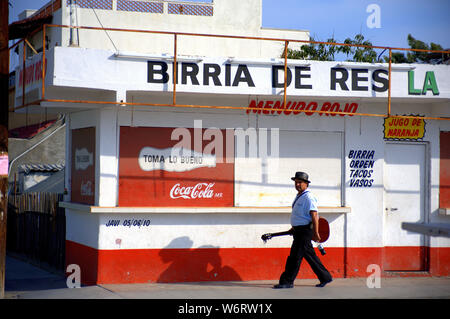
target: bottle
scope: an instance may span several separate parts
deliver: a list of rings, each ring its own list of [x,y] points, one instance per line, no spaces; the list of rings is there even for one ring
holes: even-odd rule
[[[321,244],[319,244],[318,247],[319,250],[322,255],[325,255],[326,254],[325,250]]]

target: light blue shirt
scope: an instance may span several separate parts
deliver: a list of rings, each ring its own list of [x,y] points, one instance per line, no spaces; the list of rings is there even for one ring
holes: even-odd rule
[[[305,191],[297,195],[292,205],[291,224],[292,226],[309,225],[312,221],[312,217],[311,219],[310,211],[318,211],[318,204],[317,200],[313,194],[309,190],[305,190]]]

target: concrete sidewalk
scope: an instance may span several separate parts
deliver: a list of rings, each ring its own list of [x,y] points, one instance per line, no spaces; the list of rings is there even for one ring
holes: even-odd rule
[[[160,283],[138,284],[108,284],[92,286],[83,286],[79,288],[67,288],[65,276],[41,269],[21,260],[7,256],[6,261],[5,299],[172,299],[267,299],[408,299],[450,299],[450,277],[397,277],[381,278],[381,288],[368,288],[366,284],[366,278],[338,278],[324,288],[314,287],[319,281],[312,279],[297,280],[293,289],[273,290],[272,286],[278,282],[274,281],[218,282],[184,283],[164,284]]]

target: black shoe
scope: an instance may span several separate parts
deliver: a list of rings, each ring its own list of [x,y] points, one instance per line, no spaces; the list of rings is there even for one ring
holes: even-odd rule
[[[320,282],[320,283],[315,286],[317,287],[323,287],[329,283],[333,281],[332,280],[331,278],[329,281]]]
[[[289,288],[293,288],[294,285],[292,284],[276,284],[278,285],[274,285],[273,288],[274,289],[280,289]]]

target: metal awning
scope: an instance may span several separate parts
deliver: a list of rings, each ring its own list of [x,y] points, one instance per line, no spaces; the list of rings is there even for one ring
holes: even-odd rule
[[[450,224],[446,223],[430,223],[426,224],[418,223],[411,223],[403,222],[402,225],[402,229],[409,231],[427,235],[431,236],[444,237],[450,237]]]

